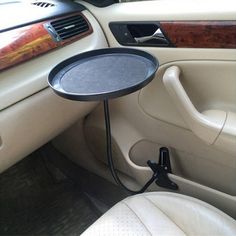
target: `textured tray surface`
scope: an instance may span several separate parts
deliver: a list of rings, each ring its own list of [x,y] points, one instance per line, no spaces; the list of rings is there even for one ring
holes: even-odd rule
[[[128,94],[142,88],[152,79],[157,68],[157,61],[149,54],[139,50],[118,48],[116,49],[105,49],[92,51],[84,53],[65,61],[53,69],[49,76],[49,83],[54,90],[62,96],[76,100],[99,100],[113,98]]]

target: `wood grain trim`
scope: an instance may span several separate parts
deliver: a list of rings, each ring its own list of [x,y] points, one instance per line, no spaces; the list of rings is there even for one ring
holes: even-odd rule
[[[236,21],[178,21],[174,22],[160,22],[160,25],[163,32],[168,38],[172,43],[175,47],[190,48],[236,48]]]
[[[48,21],[42,22],[8,31],[0,33],[0,70],[2,70],[23,62],[54,49],[71,43],[77,41],[77,40],[90,34],[93,32],[91,25],[87,20],[85,16],[81,13],[77,13],[54,19],[52,20],[57,20],[66,17],[76,15],[82,15],[87,22],[89,26],[89,30],[85,32],[66,40],[59,42],[55,42],[44,26],[45,23],[50,22]]]

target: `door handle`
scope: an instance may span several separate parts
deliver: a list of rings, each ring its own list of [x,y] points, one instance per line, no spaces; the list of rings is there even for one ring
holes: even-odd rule
[[[213,144],[218,137],[221,131],[226,120],[226,112],[218,110],[208,110],[201,113],[197,110],[191,101],[180,82],[180,78],[179,77],[181,72],[179,67],[175,66],[172,66],[165,71],[163,78],[163,82],[166,89],[176,106],[182,116],[183,119],[189,128],[200,138],[209,144]]]
[[[134,40],[138,43],[144,43],[150,40],[155,39],[162,41],[164,42],[162,43],[168,44],[168,42],[165,37],[160,28],[158,28],[152,35],[140,37],[134,37]]]

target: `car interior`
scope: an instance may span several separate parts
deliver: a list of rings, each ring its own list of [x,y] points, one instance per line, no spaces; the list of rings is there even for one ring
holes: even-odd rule
[[[2,0],[0,4],[0,211],[0,235],[185,235],[236,235],[236,2],[231,0],[51,0]],[[144,71],[147,65],[151,66],[148,71]],[[109,93],[102,89],[112,88]]]

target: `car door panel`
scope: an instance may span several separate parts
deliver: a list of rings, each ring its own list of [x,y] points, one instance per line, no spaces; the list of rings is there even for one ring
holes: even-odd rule
[[[235,68],[236,58],[236,50],[234,45],[230,48],[198,48],[194,44],[192,48],[178,47],[136,47],[146,51],[156,56],[160,63],[160,67],[153,81],[146,87],[140,91],[124,97],[110,101],[111,123],[115,164],[117,169],[123,174],[123,180],[132,187],[142,186],[152,174],[146,163],[149,158],[158,161],[158,151],[161,146],[170,147],[173,172],[169,177],[179,185],[179,192],[191,195],[207,201],[223,210],[236,218],[236,189],[235,185],[236,175],[236,154],[213,145],[215,141],[207,143],[198,137],[191,129],[171,98],[163,82],[163,76],[166,70],[172,66],[178,66],[181,71],[180,81],[188,96],[196,109],[201,113],[207,110],[220,110],[224,112],[236,113],[236,72]],[[109,26],[111,22],[159,22],[188,21],[216,22],[231,21],[235,24],[236,16],[235,3],[231,1],[224,2],[220,1],[192,1],[167,1],[146,1],[116,4],[106,8],[97,8],[89,4],[84,3],[98,20],[106,35],[110,47],[117,47],[121,46],[115,38]],[[105,145],[104,139],[105,135],[102,106],[99,106],[85,121],[85,134],[87,143],[95,158],[86,166],[84,158],[80,157],[76,133],[82,128],[76,127],[67,131],[55,140],[55,145],[65,153],[69,152],[73,160],[81,165],[91,169],[104,176],[111,178],[102,171],[99,163],[106,164]],[[61,144],[66,137],[73,137],[74,141]],[[161,190],[155,185],[151,185],[150,190]],[[233,117],[231,123],[235,121]]]

